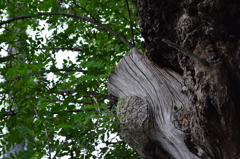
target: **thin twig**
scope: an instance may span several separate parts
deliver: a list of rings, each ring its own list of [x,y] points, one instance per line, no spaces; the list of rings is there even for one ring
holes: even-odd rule
[[[128,154],[124,157],[122,158],[125,159],[132,155],[137,155],[137,153],[136,152],[132,152]]]
[[[112,142],[107,141],[103,141],[103,143],[107,144],[106,145],[113,144],[117,144],[126,143],[124,141]]]
[[[18,53],[14,54],[11,54],[7,56],[1,57],[0,56],[0,61],[3,62],[10,60],[10,58],[13,58],[17,56],[15,55],[21,55]]]
[[[47,73],[52,72],[53,73],[62,71],[67,72],[75,72],[73,71],[78,72],[87,72],[87,70],[77,69],[53,69],[51,70],[40,70],[39,72],[43,73]]]
[[[25,19],[31,18],[34,16],[18,16],[20,17],[15,17],[11,19],[4,21],[0,22],[0,26],[4,24],[6,24],[11,23],[11,22],[20,20]]]
[[[209,69],[209,64],[206,60],[202,59],[193,53],[188,50],[187,50],[180,46],[175,43],[171,42],[171,41],[166,39],[162,39],[163,42],[167,44],[171,47],[174,48],[179,51],[193,59],[199,63],[204,67]]]
[[[10,112],[7,112],[2,115],[3,117],[10,116],[15,116],[19,113],[21,112],[8,111]],[[73,110],[64,110],[65,112],[70,113],[74,113],[83,112],[83,110],[81,109],[77,109]],[[62,112],[55,112],[52,114],[59,114]]]
[[[74,159],[74,155],[73,150],[71,147],[70,150],[69,150],[71,158],[69,159]],[[69,145],[69,144],[67,140],[68,140],[66,136],[66,143],[68,147]]]
[[[60,47],[56,47],[52,48],[46,47],[42,47],[40,48],[36,48],[34,49],[47,50],[64,50],[77,51],[82,51],[81,47],[80,49],[78,48],[69,48],[71,49]]]
[[[77,4],[75,0],[73,0],[74,5],[78,7],[79,8],[80,8],[85,11],[89,16],[90,14],[90,17],[96,21],[95,17],[89,12],[88,11],[87,9]]]
[[[134,34],[133,27],[133,23],[131,19],[131,12],[129,7],[129,3],[128,0],[124,1],[126,2],[126,6],[127,6],[128,13],[130,24],[131,33],[132,37],[132,42],[135,46]]]
[[[105,30],[112,34],[113,35],[114,35],[125,44],[131,48],[134,48],[135,46],[129,42],[129,41],[119,34],[107,26],[91,18],[80,15],[76,15],[69,13],[63,13],[59,12],[61,13],[39,13],[36,15],[63,15],[63,16],[75,18],[88,21],[89,22],[98,26],[104,30]]]
[[[49,152],[48,151],[49,155],[49,159],[51,159],[51,148],[49,139],[49,135],[45,124],[43,121],[43,125],[45,128],[46,139],[48,144],[48,148]],[[39,113],[38,115],[37,109],[34,109],[35,115],[36,113],[37,118],[40,118]]]
[[[78,100],[72,100],[68,102],[73,103],[86,104],[95,104],[91,102],[80,101]],[[62,100],[48,100],[46,101],[55,102],[65,102]],[[34,100],[41,100],[38,98],[30,98],[26,97],[25,99],[31,100],[29,99]]]
[[[10,116],[14,116],[19,112],[12,111],[8,111],[10,112],[6,112],[2,115],[3,117]]]
[[[100,3],[102,4],[98,4],[105,7],[115,13],[119,15],[124,19],[129,22],[130,22],[130,20],[120,13],[120,12],[113,8],[108,7],[108,5],[104,4]],[[133,24],[134,29],[138,32],[141,33],[141,32],[138,27]]]

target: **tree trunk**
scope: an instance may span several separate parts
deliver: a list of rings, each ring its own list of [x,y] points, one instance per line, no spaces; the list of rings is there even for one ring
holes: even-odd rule
[[[143,45],[147,50],[147,56],[135,49],[133,49],[121,60],[116,68],[110,75],[108,86],[110,95],[123,99],[119,101],[117,112],[121,122],[122,135],[127,143],[135,149],[139,154],[145,158],[154,158],[193,159],[197,158],[210,159],[236,159],[240,158],[240,118],[238,117],[240,113],[240,99],[238,96],[240,92],[240,11],[240,0],[163,0],[159,1],[153,0],[137,0],[137,4],[142,31],[142,35],[145,40]]]

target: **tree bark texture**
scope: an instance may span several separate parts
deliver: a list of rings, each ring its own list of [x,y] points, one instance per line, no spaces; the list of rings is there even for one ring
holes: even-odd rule
[[[145,158],[157,158],[192,159],[196,158],[211,159],[236,159],[240,158],[240,116],[240,97],[240,10],[240,0],[137,0],[137,6],[139,10],[140,25],[142,29],[141,33],[145,41],[143,44],[147,51],[146,55],[134,49],[133,49],[121,60],[115,70],[110,74],[108,87],[110,95],[123,99],[119,102],[117,113],[122,123],[122,134],[126,142],[135,149]],[[164,43],[161,39],[166,39],[172,41],[174,45]],[[173,45],[178,46],[185,49],[176,49]]]

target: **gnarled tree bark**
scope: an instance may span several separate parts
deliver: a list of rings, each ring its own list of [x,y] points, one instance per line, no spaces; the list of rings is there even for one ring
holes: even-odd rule
[[[239,116],[240,112],[240,99],[238,96],[240,93],[240,71],[239,67],[240,63],[240,1],[236,0],[182,0],[178,1],[172,0],[163,0],[159,1],[145,0],[137,0],[142,31],[142,35],[145,40],[144,45],[148,52],[148,57],[134,48],[121,60],[116,68],[110,75],[108,86],[110,95],[123,99],[119,104],[117,113],[122,123],[122,135],[127,143],[135,149],[145,158],[157,158],[192,159],[196,158],[211,159],[236,159],[240,158],[240,120]],[[169,42],[170,39],[173,43]]]

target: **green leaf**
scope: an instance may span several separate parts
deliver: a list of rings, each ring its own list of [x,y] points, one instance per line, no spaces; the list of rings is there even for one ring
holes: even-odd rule
[[[139,33],[134,29],[129,27],[129,18],[125,2],[104,0],[99,1],[79,0],[74,1],[41,0],[43,1],[35,0],[11,1],[0,1],[0,22],[10,20],[9,23],[1,24],[4,30],[0,30],[0,41],[1,55],[0,60],[1,64],[0,68],[1,92],[0,99],[1,103],[0,114],[1,118],[0,125],[1,129],[7,127],[9,132],[1,137],[5,139],[1,141],[0,147],[10,149],[14,144],[23,142],[28,140],[31,150],[19,152],[17,158],[41,158],[48,153],[47,143],[49,140],[52,151],[55,151],[59,158],[69,156],[69,152],[73,150],[74,158],[97,158],[92,154],[95,149],[95,144],[102,144],[101,139],[105,141],[114,133],[118,132],[118,127],[114,109],[110,110],[107,105],[107,79],[109,74],[115,67],[117,63],[129,49],[114,35],[96,25],[77,17],[82,16],[93,19],[109,27],[130,41],[132,37],[132,29],[135,37],[140,37]],[[122,145],[109,145],[99,153],[102,158],[119,158],[119,153],[133,152],[126,144]],[[131,20],[135,28],[139,25],[136,16],[138,11],[132,11]],[[136,46],[140,46],[140,39],[135,39]],[[71,111],[76,109],[81,110],[78,112]],[[36,15],[43,12],[46,15]],[[11,21],[14,16],[17,20]],[[60,12],[65,14],[55,15]],[[60,63],[58,59],[64,59]],[[132,5],[132,1],[129,1],[130,5]],[[70,57],[74,54],[75,58]],[[65,16],[69,14],[74,16]]]

